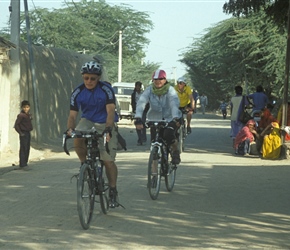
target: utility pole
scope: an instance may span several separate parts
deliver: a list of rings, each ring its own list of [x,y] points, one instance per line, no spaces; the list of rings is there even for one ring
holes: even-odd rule
[[[28,44],[29,58],[32,81],[32,83],[34,106],[36,123],[36,138],[37,142],[41,141],[41,137],[40,118],[39,104],[38,97],[37,85],[36,82],[35,65],[33,53],[32,44],[30,33],[30,22],[29,17],[27,0],[24,0],[25,15],[26,19],[27,38]]]
[[[290,64],[289,66],[290,56],[290,0],[289,1],[288,14],[287,33],[288,33],[287,40],[286,54],[285,71],[284,93],[283,99],[282,118],[282,125],[284,128],[287,124],[287,120],[288,102],[288,92],[289,86],[288,88],[289,82],[289,70]],[[282,143],[286,142],[285,141],[285,137],[282,133]]]
[[[118,71],[118,82],[121,82],[122,80],[122,31],[119,31],[119,56]]]
[[[9,125],[8,132],[8,140],[12,151],[16,151],[18,148],[18,135],[13,128],[15,120],[20,110],[20,46],[19,48],[20,42],[20,0],[11,0],[11,33],[10,41],[17,46],[15,49],[10,50],[11,67],[10,80],[10,84],[9,107],[9,118],[8,127]]]

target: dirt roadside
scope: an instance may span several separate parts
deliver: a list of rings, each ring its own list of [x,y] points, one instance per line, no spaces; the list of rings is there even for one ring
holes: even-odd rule
[[[44,143],[38,144],[32,140],[31,144],[29,160],[30,164],[31,162],[40,161],[49,158],[57,154],[63,154],[62,142],[62,138],[56,138]],[[0,175],[8,171],[11,171],[14,167],[19,165],[19,158],[18,151],[16,152],[11,151],[2,152],[0,163]],[[130,138],[130,134],[134,131],[133,123],[129,120],[123,119],[125,120],[121,120],[118,124],[120,133],[126,138]]]

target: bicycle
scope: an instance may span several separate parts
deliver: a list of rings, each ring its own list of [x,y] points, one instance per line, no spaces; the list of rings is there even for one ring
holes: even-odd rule
[[[183,152],[185,148],[184,144],[185,138],[186,138],[188,133],[187,132],[187,122],[186,117],[188,112],[189,111],[184,108],[180,108],[180,109],[182,113],[182,118],[180,118],[180,127],[178,131],[179,150],[181,154]]]
[[[75,175],[77,178],[77,206],[79,218],[82,227],[86,230],[90,227],[90,223],[92,219],[93,215],[94,206],[95,202],[99,202],[103,213],[107,214],[109,207],[109,197],[108,199],[109,186],[105,179],[103,175],[103,171],[104,165],[100,158],[99,143],[98,139],[104,136],[104,144],[106,141],[105,135],[99,134],[94,128],[89,131],[79,131],[77,130],[73,131],[71,136],[68,136],[66,132],[64,133],[63,138],[63,147],[66,154],[70,155],[67,149],[67,139],[72,138],[85,138],[87,141],[87,152],[86,161],[81,165],[80,169],[79,174]],[[99,201],[94,200],[96,195],[100,196],[99,197]]]
[[[146,128],[152,128],[156,129],[156,134],[155,138],[151,141],[150,154],[148,164],[148,184],[147,184],[149,191],[150,198],[154,200],[157,199],[160,189],[161,181],[161,177],[164,177],[167,190],[170,192],[173,188],[175,183],[176,173],[176,169],[177,169],[176,165],[171,163],[170,147],[166,143],[164,139],[160,135],[160,130],[164,128],[169,124],[165,121],[147,121],[145,124]]]

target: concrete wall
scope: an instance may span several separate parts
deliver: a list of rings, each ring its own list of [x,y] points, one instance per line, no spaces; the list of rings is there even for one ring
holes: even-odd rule
[[[50,139],[61,138],[62,134],[66,129],[67,118],[69,113],[69,100],[72,90],[82,81],[80,73],[80,67],[84,62],[92,60],[92,56],[84,55],[62,49],[52,48],[47,48],[39,46],[33,46],[33,52],[35,64],[36,84],[36,88],[33,87],[30,68],[28,48],[23,42],[20,46],[20,66],[21,70],[20,89],[20,97],[18,101],[19,105],[11,108],[10,93],[13,97],[13,89],[10,89],[10,83],[12,74],[9,60],[0,63],[0,72],[1,76],[0,83],[0,104],[2,111],[0,123],[0,153],[9,150],[18,150],[18,143],[17,147],[9,141],[9,134],[14,133],[18,141],[17,133],[13,128],[12,120],[9,123],[9,114],[16,109],[18,114],[20,111],[20,104],[22,100],[29,100],[31,104],[31,112],[34,118],[33,121],[34,130],[32,132],[32,139],[40,143],[49,141]],[[36,113],[34,95],[34,88],[38,102],[39,116],[36,120]],[[40,133],[37,132],[37,127],[40,128]],[[35,124],[38,119],[40,124]],[[105,80],[105,74],[103,74]]]
[[[9,128],[9,112],[10,110],[9,103],[10,97],[9,99],[10,87],[9,83],[10,69],[10,61],[8,60],[2,60],[0,66],[0,105],[1,109],[0,124],[0,160],[1,158],[1,152],[8,151],[9,149],[8,138],[9,132],[8,134]]]

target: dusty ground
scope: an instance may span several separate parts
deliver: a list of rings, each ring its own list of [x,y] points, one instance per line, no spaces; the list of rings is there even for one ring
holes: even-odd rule
[[[118,186],[120,201],[126,208],[111,209],[107,215],[101,214],[99,203],[95,205],[94,216],[90,229],[85,231],[81,228],[76,207],[76,180],[70,177],[78,171],[79,163],[75,153],[68,156],[61,152],[61,140],[54,145],[44,150],[39,149],[34,152],[36,160],[29,162],[31,171],[13,171],[11,166],[1,167],[7,171],[0,173],[0,249],[7,250],[94,249],[162,250],[169,249],[192,249],[267,250],[290,249],[290,201],[289,197],[290,183],[290,173],[289,160],[266,161],[256,157],[246,158],[233,155],[229,134],[229,122],[212,115],[196,115],[192,121],[193,131],[186,139],[185,150],[181,156],[182,162],[178,168],[175,186],[172,192],[167,192],[163,179],[161,185],[161,191],[156,201],[151,200],[146,187],[147,181],[146,176],[149,151],[149,146],[137,147],[134,127],[127,125],[120,125],[121,130],[128,143],[128,151],[118,151],[117,162],[119,171]]]

